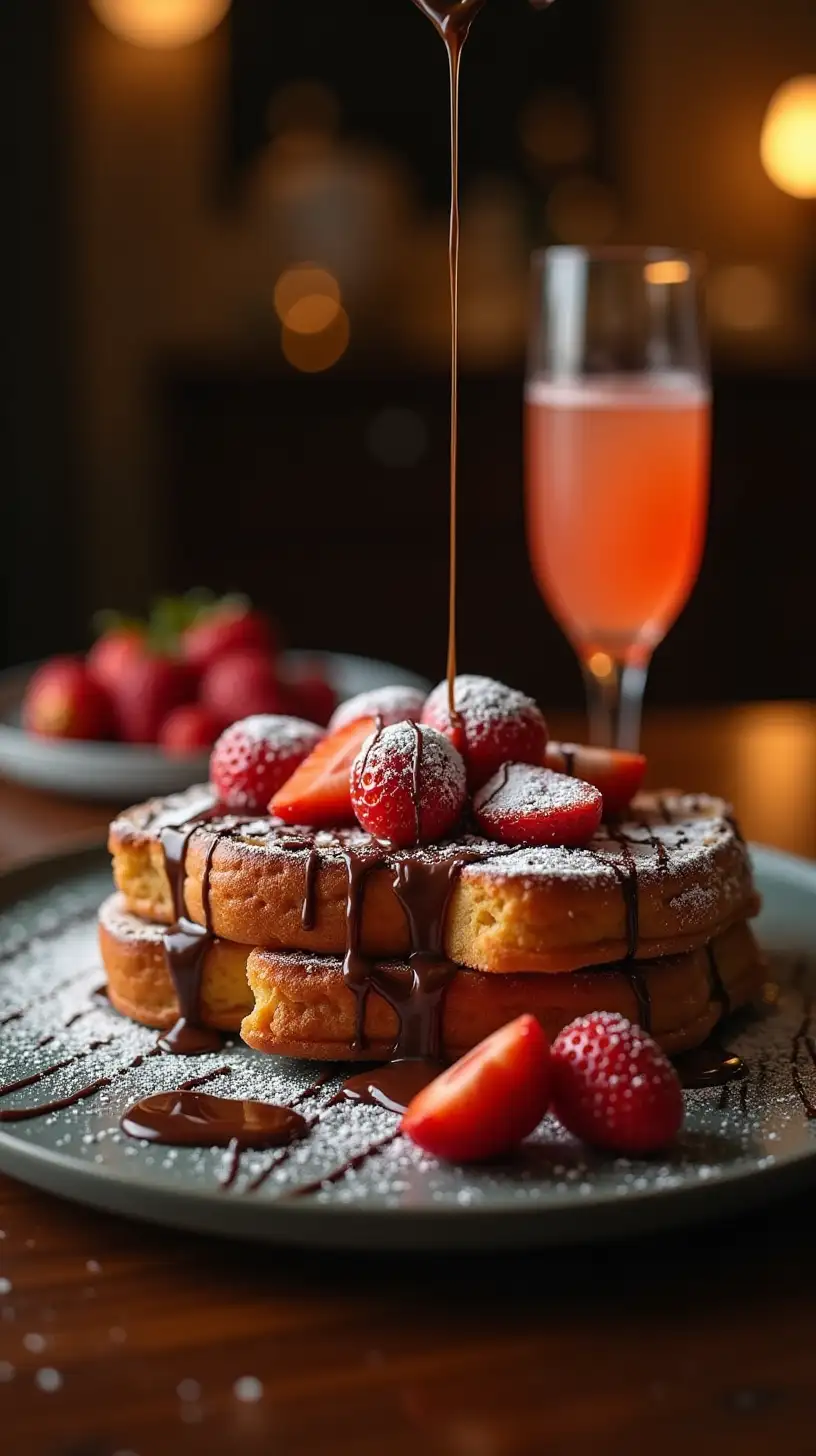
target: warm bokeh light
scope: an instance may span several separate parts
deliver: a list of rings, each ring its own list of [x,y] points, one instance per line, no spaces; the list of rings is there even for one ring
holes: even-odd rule
[[[334,322],[341,310],[341,292],[337,280],[328,270],[311,263],[302,263],[286,269],[276,282],[274,294],[275,309],[283,325],[295,333],[306,334],[322,333]]]
[[[98,17],[114,35],[133,44],[154,48],[175,48],[195,42],[212,32],[224,18],[230,8],[231,0],[90,0],[92,8]]]
[[[606,652],[598,651],[591,654],[587,661],[587,665],[591,673],[596,679],[605,680],[611,678],[614,672],[614,661]]]
[[[713,322],[721,328],[744,331],[759,331],[771,328],[779,322],[782,312],[782,299],[779,281],[775,273],[767,267],[757,264],[734,264],[722,266],[713,273],[709,281],[708,294],[709,309]]]
[[[617,220],[617,208],[614,194],[606,184],[588,175],[576,174],[565,177],[555,185],[547,204],[547,220],[552,233],[559,242],[570,244],[597,244],[607,241],[613,233]]]
[[[657,285],[670,285],[686,283],[689,279],[691,272],[688,262],[681,259],[655,260],[647,264],[644,270],[644,276],[647,283]]]
[[[308,373],[323,372],[337,363],[347,350],[350,339],[350,326],[347,311],[338,306],[333,321],[320,332],[298,332],[285,325],[282,331],[282,350],[287,361],[297,370]]]
[[[803,75],[787,82],[778,89],[770,102],[763,125],[761,139],[761,158],[768,176],[782,190],[796,197],[805,198],[816,197],[816,75]]]

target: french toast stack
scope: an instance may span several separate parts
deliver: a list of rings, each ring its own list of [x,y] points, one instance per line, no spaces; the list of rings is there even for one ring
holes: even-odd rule
[[[618,1011],[650,1032],[671,1055],[701,1045],[726,1012],[754,998],[761,983],[763,965],[748,922],[758,909],[749,858],[727,804],[707,796],[637,793],[625,811],[605,815],[582,843],[524,842],[525,826],[540,839],[555,834],[545,801],[571,803],[565,775],[537,767],[521,772],[525,787],[508,806],[533,804],[534,816],[507,816],[503,839],[484,832],[507,798],[508,766],[473,794],[448,836],[425,843],[422,814],[439,809],[440,793],[423,795],[422,748],[431,763],[435,729],[402,724],[398,732],[363,719],[349,759],[335,756],[332,731],[320,747],[337,781],[372,787],[379,743],[393,731],[397,748],[412,726],[416,756],[405,779],[416,815],[415,835],[395,816],[395,840],[368,832],[344,811],[342,823],[294,822],[300,799],[279,787],[271,814],[230,811],[216,784],[134,807],[113,820],[109,840],[117,892],[100,909],[99,930],[111,1001],[121,1012],[145,1024],[194,1037],[208,1029],[236,1032],[254,1049],[291,1057],[339,1061],[458,1057],[511,1018],[530,1011],[551,1038],[576,1017],[598,1009]],[[575,766],[576,750],[549,745],[547,761]],[[470,778],[467,734],[461,741]],[[317,806],[336,802],[324,793]]]

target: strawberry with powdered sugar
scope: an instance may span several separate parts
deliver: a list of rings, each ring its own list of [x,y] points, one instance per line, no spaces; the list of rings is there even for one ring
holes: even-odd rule
[[[603,796],[592,785],[545,768],[508,762],[484,786],[474,798],[473,807],[475,817],[484,834],[508,844],[578,847],[588,844],[600,825],[603,809]]]
[[[408,722],[401,722],[378,730],[366,741],[354,763],[351,776],[351,799],[358,822],[376,838],[397,848],[438,840],[450,832],[460,819],[466,800],[466,773],[462,758],[446,737],[432,728]]]
[[[465,674],[454,679],[455,717],[450,714],[447,682],[440,683],[427,698],[420,720],[446,735],[463,756],[466,764],[469,788],[472,792],[480,788],[506,762],[542,764],[548,737],[546,721],[536,703],[523,693],[487,677]]]
[[[305,720],[277,715],[254,715],[232,724],[215,743],[210,762],[210,779],[222,805],[235,813],[261,813],[270,799],[312,751],[322,737],[322,730]]]
[[[335,710],[329,722],[329,731],[333,732],[349,724],[366,718],[379,719],[384,727],[403,721],[420,721],[425,701],[425,694],[417,689],[398,684],[362,692],[341,703]]]

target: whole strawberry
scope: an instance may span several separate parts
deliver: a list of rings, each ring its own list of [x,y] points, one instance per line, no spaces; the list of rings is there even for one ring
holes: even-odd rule
[[[169,756],[182,757],[202,753],[211,748],[219,734],[221,725],[205,707],[197,703],[191,703],[174,708],[161,725],[158,737],[159,744]]]
[[[652,1037],[617,1013],[597,1012],[574,1021],[558,1035],[552,1047],[552,1109],[567,1130],[590,1144],[623,1154],[638,1155],[660,1150],[672,1142],[683,1122],[683,1099],[680,1081],[672,1064]]]
[[[432,691],[425,704],[420,720],[448,736],[465,760],[470,792],[480,789],[505,762],[543,764],[548,735],[545,719],[534,701],[521,692],[490,678],[474,675],[459,675],[454,681],[456,717],[450,715],[447,682],[442,682]]]
[[[146,651],[130,662],[127,672],[119,683],[113,695],[117,720],[121,737],[125,742],[149,744],[157,742],[161,726],[174,708],[191,701],[195,693],[195,678],[186,665],[171,658]]]
[[[466,801],[466,779],[464,763],[451,742],[433,728],[403,722],[383,728],[369,737],[354,762],[351,773],[351,800],[358,822],[374,837],[397,848],[437,840],[451,831],[460,819]]]
[[[337,700],[337,693],[319,663],[307,664],[302,667],[287,666],[281,673],[281,689],[288,712],[324,727],[330,722]]]
[[[43,736],[70,739],[100,740],[112,736],[114,727],[113,712],[109,695],[94,679],[81,659],[65,656],[52,659],[41,666],[33,675],[28,684],[23,701],[22,716],[23,725],[29,731]]]
[[[257,651],[271,657],[277,646],[270,622],[263,614],[239,603],[217,605],[202,612],[182,634],[181,647],[183,658],[198,671],[204,671],[220,658],[239,651]]]
[[[210,779],[222,805],[236,813],[265,813],[268,802],[313,750],[322,737],[322,730],[312,723],[282,715],[255,715],[234,723],[224,731],[214,746],[210,762]]]
[[[254,650],[231,652],[217,660],[204,672],[199,691],[200,700],[223,726],[251,716],[281,714],[287,705],[273,661],[264,653]]]
[[[87,654],[86,663],[89,672],[96,682],[109,693],[115,693],[127,677],[132,663],[140,657],[146,649],[144,630],[134,625],[125,625],[112,628],[101,635]]]

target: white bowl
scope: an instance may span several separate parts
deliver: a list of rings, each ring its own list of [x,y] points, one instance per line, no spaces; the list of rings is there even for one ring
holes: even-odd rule
[[[209,753],[182,758],[169,757],[157,747],[47,738],[26,732],[20,725],[20,708],[26,685],[37,664],[0,672],[0,773],[8,779],[57,794],[122,804],[180,791],[208,778]],[[294,669],[312,662],[321,664],[341,701],[358,693],[398,682],[428,692],[431,685],[422,677],[387,662],[344,654],[293,651],[283,654],[283,662]]]

